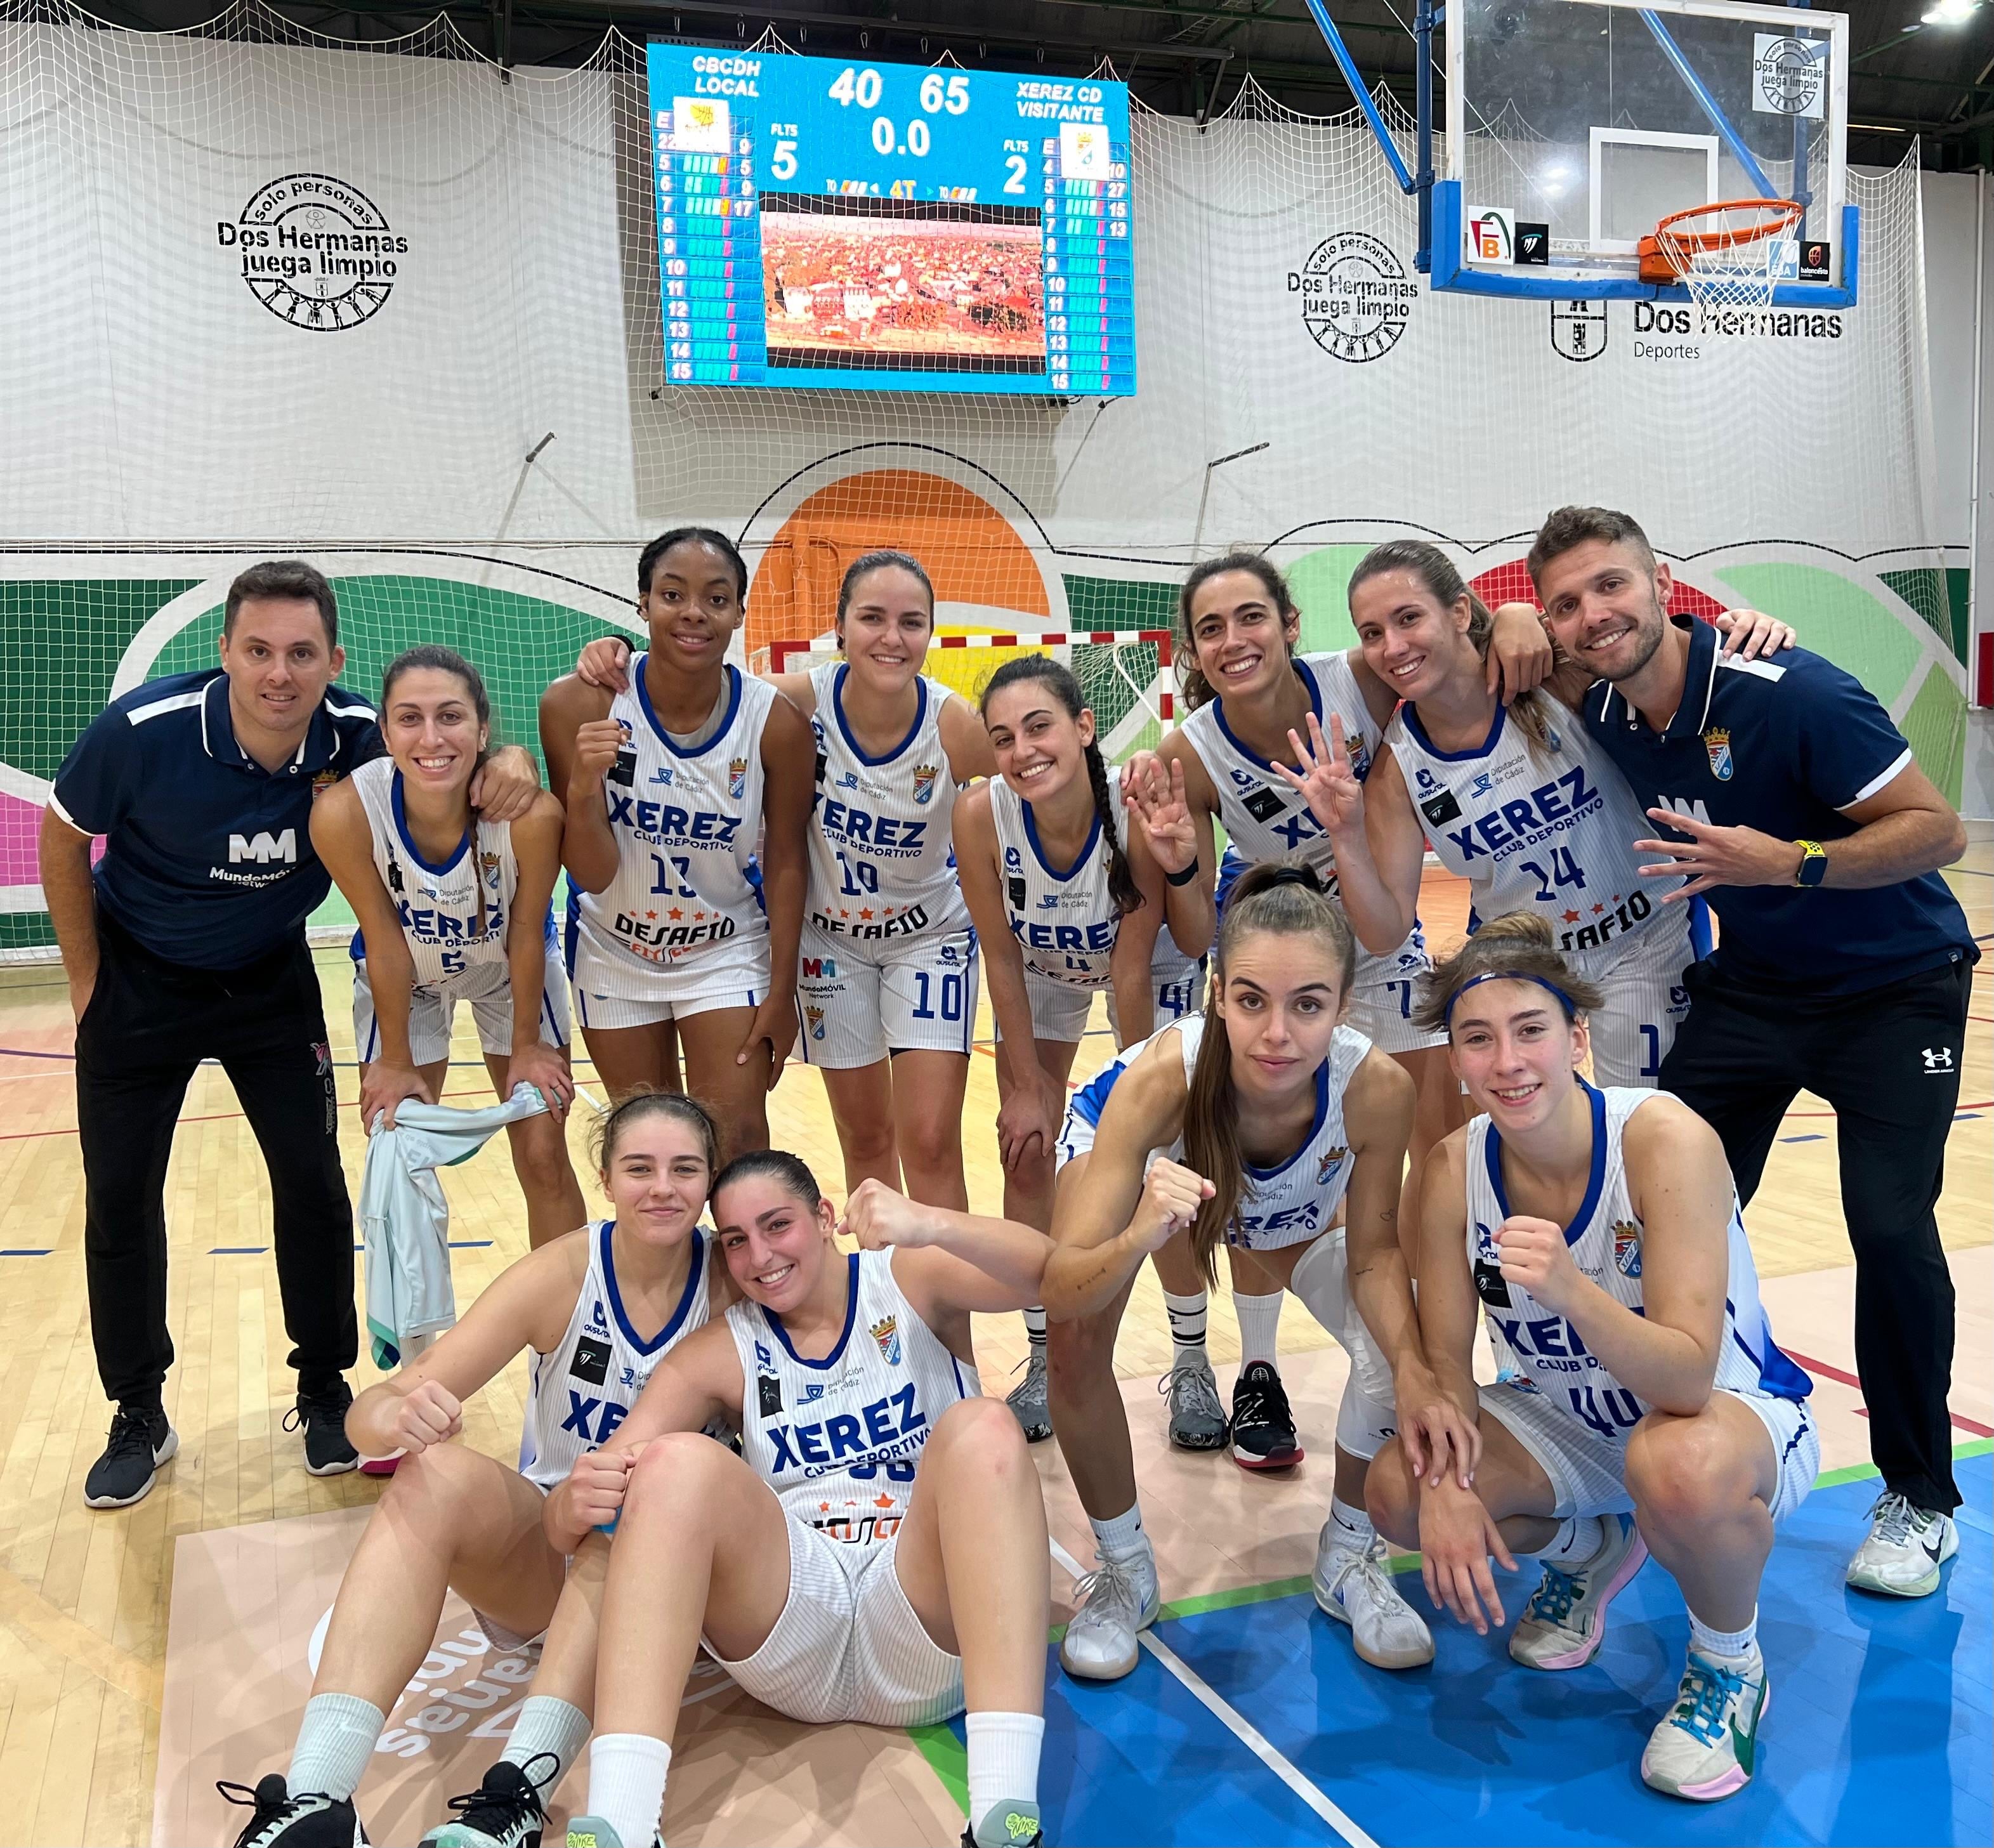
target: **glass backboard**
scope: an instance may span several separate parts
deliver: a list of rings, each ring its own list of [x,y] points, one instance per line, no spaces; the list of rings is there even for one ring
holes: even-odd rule
[[[1845,211],[1848,19],[1840,13],[1710,0],[1450,0],[1446,8],[1447,104],[1445,178],[1434,190],[1434,286],[1485,293],[1595,298],[1658,293],[1636,276],[1636,246],[1666,214],[1735,199],[1791,198],[1805,207],[1800,221],[1772,252],[1779,302],[1830,303],[1851,300],[1859,258],[1856,214]]]

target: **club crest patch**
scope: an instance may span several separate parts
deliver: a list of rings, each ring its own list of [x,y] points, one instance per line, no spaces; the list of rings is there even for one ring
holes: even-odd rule
[[[735,758],[729,762],[728,794],[731,799],[742,800],[745,796],[748,766],[746,758]]]
[[[898,1330],[896,1317],[889,1315],[872,1325],[869,1331],[889,1366],[898,1366],[902,1363],[902,1346]]]
[[[917,804],[927,805],[931,799],[938,773],[938,766],[916,766],[913,771],[913,799]]]
[[[810,1037],[814,1040],[821,1041],[825,1038],[824,1011],[822,1007],[807,1005],[804,1010]]]
[[[1326,1150],[1319,1164],[1317,1181],[1318,1186],[1326,1185],[1341,1166],[1348,1154],[1346,1147],[1338,1146]]]
[[[1714,727],[1703,734],[1711,773],[1718,780],[1730,780],[1734,772],[1730,732],[1726,728]]]
[[[1616,1221],[1612,1226],[1615,1263],[1622,1274],[1631,1278],[1639,1278],[1642,1274],[1641,1243],[1642,1228],[1636,1221]]]

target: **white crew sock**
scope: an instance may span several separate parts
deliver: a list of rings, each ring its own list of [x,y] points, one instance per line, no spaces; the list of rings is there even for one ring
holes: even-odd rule
[[[1101,1560],[1126,1560],[1148,1554],[1151,1550],[1149,1541],[1142,1528],[1139,1503],[1132,1506],[1123,1515],[1104,1521],[1090,1517],[1090,1524],[1095,1537],[1098,1555]]]
[[[1571,1517],[1562,1522],[1553,1538],[1536,1556],[1567,1571],[1584,1566],[1605,1548],[1608,1534],[1602,1517]]]
[[[1352,1507],[1333,1495],[1330,1507],[1330,1519],[1336,1547],[1362,1554],[1369,1551],[1376,1540],[1375,1527],[1365,1508]]]
[[[1022,1313],[1033,1358],[1041,1358],[1047,1342],[1047,1318],[1046,1310],[1042,1307],[1032,1307],[1024,1310]]]
[[[1242,1348],[1240,1365],[1242,1370],[1258,1360],[1276,1366],[1276,1339],[1285,1291],[1266,1295],[1244,1295],[1235,1290],[1232,1300],[1240,1331]]]
[[[612,1733],[598,1736],[592,1744],[588,1812],[609,1823],[627,1848],[649,1848],[658,1832],[672,1748],[660,1740],[642,1734]]]
[[[545,1795],[551,1794],[586,1743],[591,1728],[590,1717],[569,1702],[550,1696],[529,1695],[522,1707],[501,1758],[519,1767]],[[557,1761],[550,1776],[544,1762],[529,1768],[534,1760],[550,1756]]]
[[[1749,1657],[1756,1647],[1759,1610],[1756,1603],[1750,1620],[1742,1629],[1734,1632],[1717,1631],[1704,1623],[1693,1610],[1690,1610],[1690,1647],[1699,1653],[1727,1663]]]
[[[1009,1848],[1017,1838],[1006,1825],[1013,1815],[1038,1822],[1037,1779],[1045,1721],[1040,1715],[1002,1712],[974,1712],[966,1716],[969,1809],[977,1842],[992,1848]]]
[[[1162,1292],[1173,1343],[1173,1365],[1207,1365],[1206,1346],[1208,1303],[1208,1294],[1201,1289],[1194,1294],[1182,1295]]]
[[[385,1716],[380,1709],[358,1696],[329,1692],[310,1698],[303,1717],[286,1782],[291,1795],[322,1793],[339,1802],[351,1799],[384,1726]]]

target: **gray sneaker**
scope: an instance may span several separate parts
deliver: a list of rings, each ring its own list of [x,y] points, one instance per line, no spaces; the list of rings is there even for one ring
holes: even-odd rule
[[[1006,1403],[1019,1421],[1027,1442],[1036,1443],[1050,1438],[1053,1432],[1048,1392],[1047,1350],[1043,1346],[1034,1343],[1026,1363],[1026,1378],[1008,1395]]]
[[[1159,1383],[1158,1393],[1168,1394],[1170,1409],[1169,1438],[1173,1447],[1191,1451],[1215,1451],[1224,1446],[1228,1428],[1228,1418],[1218,1393],[1215,1377],[1208,1359],[1178,1362]]]
[[[1134,1558],[1121,1561],[1102,1560],[1075,1588],[1081,1603],[1068,1625],[1060,1649],[1060,1661],[1067,1672],[1078,1678],[1105,1681],[1122,1678],[1133,1670],[1139,1656],[1138,1633],[1154,1623],[1160,1606],[1154,1555],[1146,1547]]]

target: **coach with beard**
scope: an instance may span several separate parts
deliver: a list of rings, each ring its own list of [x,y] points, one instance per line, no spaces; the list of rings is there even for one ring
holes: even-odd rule
[[[1719,656],[1712,627],[1667,618],[1672,579],[1631,517],[1598,508],[1565,507],[1550,516],[1527,560],[1551,632],[1565,654],[1603,681],[1585,696],[1584,719],[1667,838],[1636,843],[1657,857],[1643,873],[1684,882],[1669,902],[1705,893],[1721,924],[1718,947],[1686,974],[1691,1005],[1658,1078],[1718,1130],[1742,1199],[1751,1198],[1784,1114],[1802,1087],[1824,1098],[1835,1112],[1845,1219],[1856,1260],[1855,1354],[1883,1490],[1846,1577],[1853,1587],[1903,1597],[1929,1595],[1957,1545],[1948,1395],[1955,1339],[1954,1291],[1934,1215],[1958,1093],[1975,944],[1961,907],[1935,871],[1965,852],[1965,828],[1877,701],[1850,675],[1798,647],[1756,661]]]

